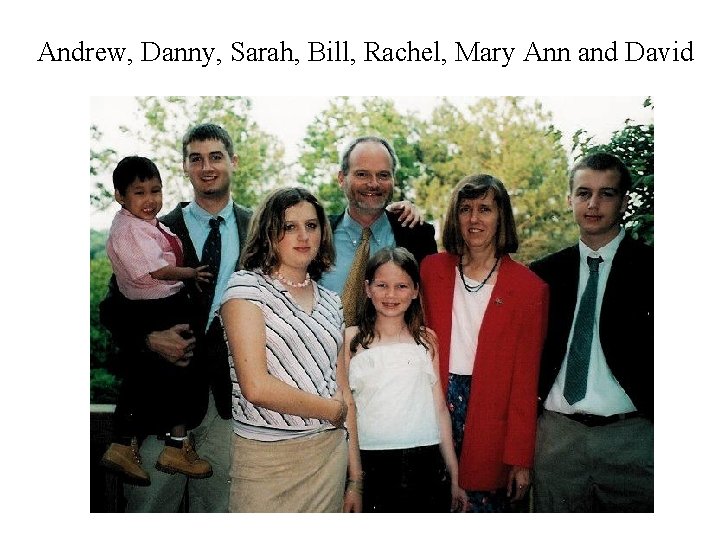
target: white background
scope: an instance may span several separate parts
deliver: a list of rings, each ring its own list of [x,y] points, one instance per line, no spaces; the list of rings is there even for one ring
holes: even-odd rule
[[[4,233],[1,271],[4,350],[0,386],[4,424],[2,443],[5,527],[33,535],[77,534],[83,537],[124,538],[154,534],[172,537],[277,535],[279,525],[292,525],[292,536],[368,538],[382,528],[388,536],[450,537],[457,535],[548,538],[563,538],[568,525],[583,525],[585,539],[666,535],[699,538],[718,506],[715,432],[718,352],[708,337],[716,330],[718,296],[713,265],[717,219],[717,109],[718,33],[710,2],[639,2],[608,0],[602,3],[552,2],[365,1],[361,2],[192,2],[186,1],[46,2],[28,1],[4,5],[2,42],[3,170],[0,224]],[[656,368],[657,422],[655,515],[611,516],[430,516],[380,518],[341,516],[322,518],[291,516],[284,520],[262,516],[174,518],[147,516],[88,516],[88,232],[87,193],[89,97],[104,95],[403,95],[654,96],[656,126],[657,290]],[[667,48],[693,40],[695,62],[524,63],[515,57],[509,66],[450,62],[445,66],[417,63],[300,64],[302,65],[224,63],[219,67],[135,61],[132,66],[96,62],[60,63],[36,62],[44,45],[75,47],[81,39],[86,46],[126,46],[137,58],[140,41],[154,41],[169,47],[214,47],[223,52],[235,40],[269,47],[284,40],[300,49],[308,41],[346,40],[359,45],[369,39],[398,48],[410,40],[417,43],[479,41],[481,45],[517,47],[516,56],[534,42],[546,47],[607,47],[614,39]]]

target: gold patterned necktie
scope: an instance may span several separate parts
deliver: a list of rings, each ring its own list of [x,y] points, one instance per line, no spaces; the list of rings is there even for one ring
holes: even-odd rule
[[[369,256],[370,238],[370,228],[363,228],[360,242],[357,248],[341,297],[343,307],[346,326],[354,326],[357,321],[357,312],[363,292],[364,276],[365,270]]]

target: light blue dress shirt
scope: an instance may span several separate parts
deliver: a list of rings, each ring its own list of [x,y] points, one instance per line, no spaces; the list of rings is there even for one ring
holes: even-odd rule
[[[341,295],[362,235],[362,226],[349,216],[346,209],[333,234],[333,238],[336,255],[336,263],[331,269],[324,273],[319,281],[320,284],[329,289]],[[370,239],[370,257],[384,247],[395,247],[395,240],[391,225],[385,212],[370,227],[371,232]]]
[[[222,217],[224,221],[220,224],[221,246],[221,258],[219,274],[217,280],[214,295],[206,330],[220,306],[221,299],[225,291],[228,280],[235,270],[240,253],[239,234],[231,200],[217,215],[210,214],[193,201],[183,208],[183,216],[192,242],[199,260],[201,259],[203,246],[210,232],[209,220],[218,216]]]

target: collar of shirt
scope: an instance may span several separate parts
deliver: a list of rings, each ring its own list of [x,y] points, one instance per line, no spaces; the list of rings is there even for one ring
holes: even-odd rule
[[[609,267],[618,249],[619,245],[625,236],[625,230],[621,228],[618,235],[606,245],[598,249],[600,250],[593,250],[586,245],[582,240],[579,241],[580,261],[585,264],[587,256],[594,257],[602,256],[603,262],[602,266]]]
[[[130,211],[125,208],[120,208],[119,215],[125,218],[137,219],[141,221],[144,221],[148,223],[153,226],[157,226],[157,222],[158,222],[157,218],[147,219],[140,218],[131,213]]]
[[[191,202],[183,209],[187,217],[188,214],[201,223],[206,223],[207,231],[209,234],[209,219],[219,216],[223,217],[225,224],[229,224],[230,220],[234,222],[233,201],[229,200],[227,204],[219,213],[215,215],[208,212],[197,204],[195,200]]]
[[[370,239],[371,247],[371,255],[373,251],[373,245],[378,246],[384,246],[389,244],[383,241],[389,236],[393,239],[392,227],[384,211],[379,218],[370,225],[371,235]],[[363,227],[351,217],[346,209],[335,231],[335,235],[342,234],[347,234],[353,244],[357,245],[361,239]]]
[[[199,260],[201,257],[203,246],[209,234],[210,230],[209,220],[215,216],[199,206],[194,200],[183,208],[183,217],[189,234]],[[236,225],[232,199],[228,203],[217,215],[223,217],[224,220],[219,229],[223,239],[229,231],[233,231]]]
[[[362,235],[362,226],[350,216],[346,210],[343,215],[333,233],[333,241],[336,253],[336,261],[334,266],[323,274],[319,282],[323,286],[341,295]],[[371,233],[370,238],[370,256],[383,247],[396,245],[391,225],[385,212],[370,226]]]
[[[625,231],[621,228],[619,234],[607,244],[597,250],[593,250],[581,241],[579,243],[579,249],[580,255],[578,263],[579,265],[579,279],[577,296],[578,304],[586,285],[590,275],[589,266],[587,263],[587,257],[602,257],[603,261],[599,266],[596,311],[596,317],[599,321],[602,301],[605,289],[614,258],[620,243],[625,235]]]

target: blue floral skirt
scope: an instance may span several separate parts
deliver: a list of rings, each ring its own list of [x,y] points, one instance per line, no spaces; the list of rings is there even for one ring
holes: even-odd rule
[[[448,386],[447,403],[450,413],[452,428],[454,448],[459,461],[463,442],[464,431],[472,377],[468,375],[459,375],[450,373]],[[501,488],[493,491],[467,491],[469,502],[468,512],[484,513],[497,512],[508,512],[512,511],[505,489]]]

